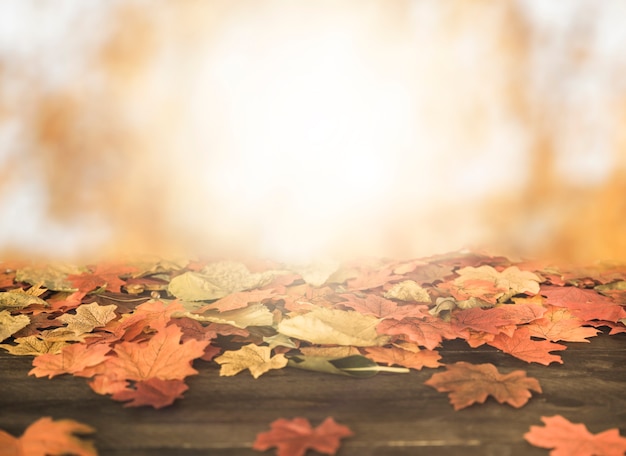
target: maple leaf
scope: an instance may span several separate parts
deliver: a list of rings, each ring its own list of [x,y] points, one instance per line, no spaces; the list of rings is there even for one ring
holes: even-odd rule
[[[363,272],[357,277],[347,281],[347,286],[349,290],[366,290],[380,287],[392,281],[398,280],[403,278],[402,276],[393,274],[391,269],[387,268],[371,271],[370,269]]]
[[[77,375],[82,371],[88,367],[94,366],[101,363],[107,359],[107,355],[110,351],[110,347],[106,345],[101,344],[93,346],[89,346],[82,344],[72,344],[63,347],[58,354],[49,353],[38,356],[34,358],[33,363],[34,368],[28,373],[37,377],[49,376],[49,378],[66,373]]]
[[[0,292],[0,309],[20,309],[28,307],[32,305],[40,305],[44,307],[49,305],[46,301],[38,297],[25,292],[21,289],[4,292]]]
[[[446,365],[447,371],[434,374],[425,384],[433,387],[441,392],[450,392],[449,399],[455,410],[459,410],[476,403],[484,403],[488,396],[492,396],[500,403],[506,403],[516,408],[520,408],[527,403],[531,396],[530,391],[542,392],[539,382],[535,378],[527,377],[525,372],[520,370],[514,371],[507,374],[501,374],[494,365],[489,363],[476,365],[464,362],[458,362],[451,365]]]
[[[410,305],[400,306],[396,303],[386,298],[371,294],[367,294],[364,298],[359,297],[354,294],[342,294],[341,297],[347,299],[347,301],[343,301],[339,304],[352,308],[363,315],[371,315],[380,318],[393,318],[399,320],[409,316],[416,317],[422,317],[426,315],[427,306],[423,305]]]
[[[117,305],[100,306],[96,303],[82,305],[77,307],[75,315],[69,314],[62,315],[57,319],[67,324],[66,329],[73,332],[78,335],[90,332],[97,327],[103,327],[110,321],[116,318],[115,310]]]
[[[188,390],[188,386],[181,380],[164,380],[157,378],[151,378],[146,380],[136,382],[133,388],[127,388],[117,391],[112,394],[112,399],[117,401],[126,402],[125,407],[135,407],[148,405],[158,409],[171,405],[177,399],[182,398],[182,393]]]
[[[126,282],[119,277],[131,273],[136,272],[138,268],[128,265],[124,265],[99,263],[92,272],[83,272],[80,274],[71,274],[67,276],[67,280],[71,282],[72,286],[82,292],[87,293],[99,287],[106,286],[107,291],[117,292],[121,292],[121,287]]]
[[[551,362],[564,363],[559,356],[550,354],[551,351],[564,350],[567,348],[565,345],[557,344],[547,341],[536,341],[531,339],[530,330],[526,327],[520,327],[510,336],[503,334],[498,334],[492,341],[486,342],[490,345],[527,362],[534,362],[548,366]]]
[[[466,297],[458,296],[454,296],[460,299],[466,299],[471,296],[478,297],[490,302],[496,302],[492,300],[505,300],[516,294],[523,293],[534,295],[540,291],[539,283],[543,280],[535,274],[529,271],[522,271],[518,268],[514,266],[508,268],[501,272],[499,272],[491,266],[484,265],[477,268],[471,267],[466,267],[456,271],[459,276],[454,280],[453,284],[461,289]]]
[[[55,354],[60,353],[62,348],[68,344],[65,341],[51,340],[33,335],[14,339],[17,345],[0,344],[0,346],[13,355],[33,355],[37,356],[43,354],[50,353]]]
[[[199,313],[209,310],[217,310],[222,312],[246,307],[252,303],[259,303],[274,296],[274,290],[270,289],[246,291],[232,293],[210,304],[203,306],[194,312]]]
[[[616,322],[623,318],[626,318],[626,310],[620,305],[615,303],[610,299],[592,290],[575,287],[551,287],[545,286],[541,288],[541,294],[547,297],[546,303],[554,306],[563,307],[567,307],[576,316],[583,320],[603,320]]]
[[[42,417],[30,425],[19,438],[14,437],[4,431],[0,430],[0,454],[10,456],[58,456],[62,455],[89,456],[97,456],[97,452],[91,441],[82,439],[75,435],[89,434],[95,432],[93,428],[73,420],[60,420],[54,421],[49,417]]]
[[[208,341],[200,341],[192,339],[180,344],[182,332],[176,325],[170,325],[159,330],[149,341],[141,343],[121,342],[114,347],[114,351],[117,356],[108,358],[106,363],[107,371],[106,375],[112,374],[122,378],[139,381],[154,378],[165,380],[183,379],[189,375],[193,375],[198,373],[191,365],[193,359],[203,356],[205,347],[208,345]]]
[[[365,349],[368,357],[377,362],[385,363],[393,366],[393,364],[415,369],[420,370],[424,367],[435,368],[442,365],[438,361],[442,358],[438,352],[431,350],[426,350],[410,351],[397,347],[384,348],[382,347],[369,347]]]
[[[548,340],[555,342],[559,341],[580,342],[589,342],[587,338],[596,336],[599,331],[597,329],[589,327],[583,327],[584,322],[575,316],[566,308],[550,307],[543,317],[533,322],[527,326],[531,336]]]
[[[389,290],[385,292],[384,297],[388,299],[395,299],[403,301],[409,301],[431,303],[431,298],[427,291],[414,281],[412,280],[406,280],[391,286]]]
[[[313,429],[308,419],[297,417],[292,420],[278,419],[270,424],[271,431],[258,434],[252,449],[264,451],[272,447],[278,447],[277,456],[303,456],[308,448],[324,454],[334,455],[339,448],[341,439],[352,436],[353,432],[347,427],[336,423],[332,417],[328,417],[317,427]]]
[[[220,376],[233,376],[244,370],[248,369],[255,379],[272,369],[279,369],[285,367],[288,361],[282,353],[271,357],[271,347],[260,346],[253,344],[249,344],[236,351],[227,351],[214,360],[221,365]]]
[[[145,328],[148,327],[158,331],[169,323],[173,314],[177,312],[182,312],[185,310],[181,303],[176,301],[168,303],[160,301],[149,301],[136,307],[134,313],[127,316],[125,315],[121,320],[113,322],[114,325],[107,327],[111,330],[119,337],[124,340],[128,341],[132,340],[142,333]]]
[[[368,315],[363,315],[358,312],[321,308],[317,308],[306,314],[283,320],[278,325],[278,332],[294,338],[320,344],[368,346],[384,345],[388,339],[379,335],[376,330],[378,319]]]
[[[12,316],[9,311],[8,311],[5,310],[0,312],[0,343],[18,331],[27,326],[30,322],[29,316],[23,315]]]
[[[400,335],[426,348],[431,350],[438,346],[444,339],[455,339],[462,335],[457,328],[446,322],[435,317],[428,316],[421,319],[415,318],[406,318],[400,321],[390,320],[384,320],[375,328],[380,334],[389,335]]]
[[[538,447],[552,449],[549,456],[623,456],[626,451],[626,438],[620,436],[617,428],[607,430],[598,434],[591,434],[584,424],[575,424],[560,415],[549,417],[540,417],[546,426],[531,426],[529,431],[523,437],[531,444]]]
[[[434,282],[441,281],[452,275],[454,273],[452,267],[446,266],[438,264],[429,263],[422,266],[419,266],[411,272],[405,274],[406,277],[420,284],[433,284]],[[394,273],[401,274],[401,270],[394,269]]]
[[[482,331],[497,334],[502,332],[502,327],[529,323],[542,317],[547,310],[543,306],[531,303],[522,303],[518,304],[506,304],[497,306],[492,308],[484,309],[477,307],[455,311],[453,315],[453,320],[455,324],[462,328],[469,328],[478,331]]]

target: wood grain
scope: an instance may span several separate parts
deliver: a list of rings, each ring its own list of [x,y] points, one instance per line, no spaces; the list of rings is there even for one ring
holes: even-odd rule
[[[247,374],[221,378],[215,363],[195,362],[199,375],[188,378],[189,389],[182,400],[165,409],[129,408],[92,392],[85,379],[63,376],[50,379],[28,377],[32,359],[0,352],[0,428],[17,435],[40,416],[75,419],[96,428],[95,443],[101,455],[173,455],[217,455],[232,456],[262,454],[251,449],[256,434],[268,430],[270,422],[280,417],[305,416],[315,425],[329,415],[351,428],[356,435],[344,441],[338,455],[348,456],[453,455],[546,455],[548,451],[532,447],[522,439],[531,425],[541,425],[540,417],[560,414],[574,422],[583,422],[594,433],[616,426],[626,436],[626,334],[611,336],[603,334],[586,343],[570,343],[562,355],[565,364],[545,366],[525,363],[490,347],[471,349],[462,341],[447,342],[441,351],[444,362],[494,363],[503,372],[520,369],[539,380],[544,392],[534,396],[526,406],[518,410],[490,399],[455,413],[446,395],[422,384],[437,370],[426,369],[405,374],[380,374],[370,379],[356,379],[293,369],[274,370],[256,380]]]

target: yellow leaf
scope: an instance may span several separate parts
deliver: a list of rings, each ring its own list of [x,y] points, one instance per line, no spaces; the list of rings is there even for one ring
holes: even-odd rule
[[[22,315],[12,316],[9,311],[5,310],[0,313],[0,342],[3,341],[15,333],[29,324],[30,320],[28,316]]]
[[[287,319],[281,321],[278,326],[278,332],[294,338],[320,344],[363,346],[375,346],[384,345],[389,337],[379,335],[375,329],[379,322],[377,318],[354,311],[346,311],[317,307],[313,311]]]
[[[0,347],[3,348],[13,355],[32,355],[36,356],[48,353],[56,354],[60,353],[62,348],[68,344],[64,341],[43,339],[34,335],[15,339],[16,345],[1,344]]]
[[[101,306],[95,303],[80,305],[76,310],[76,315],[65,314],[57,318],[68,325],[65,329],[73,332],[74,334],[79,335],[90,332],[95,328],[104,326],[116,317],[115,313],[116,305]]]
[[[390,299],[395,299],[404,301],[423,302],[431,302],[431,298],[427,291],[416,282],[412,280],[407,280],[396,284],[388,291],[384,295],[385,298]]]
[[[220,376],[233,376],[244,370],[248,369],[255,379],[272,369],[279,369],[285,367],[288,361],[282,353],[271,357],[271,348],[264,346],[258,346],[254,344],[249,344],[236,351],[227,351],[214,360],[221,365]]]

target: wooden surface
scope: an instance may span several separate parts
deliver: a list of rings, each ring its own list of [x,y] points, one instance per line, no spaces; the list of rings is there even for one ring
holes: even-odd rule
[[[315,426],[328,415],[352,429],[356,435],[344,441],[338,455],[523,455],[547,455],[549,451],[532,447],[524,441],[523,435],[531,425],[541,425],[540,417],[559,414],[574,422],[583,422],[594,433],[616,426],[626,437],[626,333],[613,336],[600,335],[588,343],[570,343],[562,355],[565,364],[545,366],[525,363],[490,347],[471,349],[462,341],[446,342],[442,351],[443,362],[493,363],[502,371],[521,369],[539,380],[544,392],[535,396],[521,410],[492,401],[455,412],[449,403],[447,395],[422,384],[435,372],[442,370],[426,369],[405,374],[380,374],[370,379],[356,379],[293,369],[274,370],[256,380],[246,373],[231,377],[219,377],[216,364],[197,361],[194,365],[201,373],[186,380],[190,388],[182,399],[166,409],[125,408],[119,403],[95,394],[83,379],[65,375],[51,379],[28,377],[32,358],[12,356],[0,350],[0,428],[17,435],[40,416],[74,419],[96,428],[95,443],[101,455],[241,455],[276,454],[274,449],[261,453],[250,449],[256,434],[268,430],[270,422],[278,418],[308,417]]]

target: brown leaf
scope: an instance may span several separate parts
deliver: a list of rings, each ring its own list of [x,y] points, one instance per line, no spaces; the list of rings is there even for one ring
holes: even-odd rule
[[[382,347],[366,347],[367,356],[376,362],[383,363],[390,365],[397,365],[409,368],[420,370],[424,367],[435,368],[441,366],[439,362],[441,356],[437,351],[429,350],[410,351],[397,347],[384,348]]]
[[[488,396],[492,396],[500,403],[506,403],[516,408],[520,408],[527,403],[531,396],[530,390],[541,393],[542,391],[538,381],[531,377],[527,377],[525,372],[520,370],[504,374],[499,373],[495,366],[491,364],[474,365],[464,362],[458,362],[451,365],[446,365],[447,371],[434,374],[425,384],[433,387],[441,392],[450,392],[449,398],[456,411],[476,403],[484,403]]]
[[[279,369],[287,366],[287,360],[283,354],[277,354],[271,358],[271,347],[259,346],[253,344],[249,344],[236,351],[227,351],[214,360],[221,365],[220,376],[233,376],[244,370],[248,369],[255,379],[272,369]]]
[[[504,334],[499,334],[491,341],[488,344],[527,362],[536,362],[544,365],[548,365],[553,362],[564,363],[559,356],[550,354],[551,351],[564,350],[568,347],[564,345],[557,344],[547,341],[536,341],[531,339],[530,330],[526,327],[520,327],[515,331],[511,337]]]

